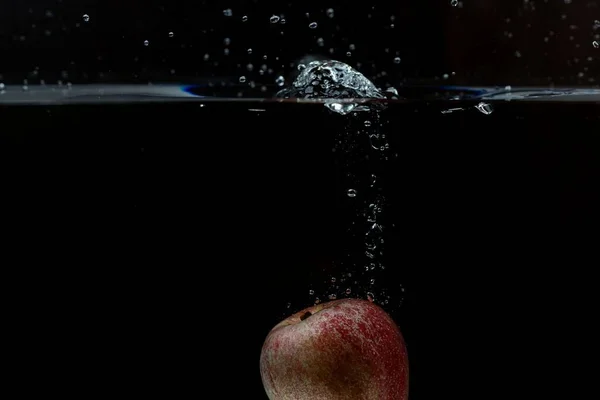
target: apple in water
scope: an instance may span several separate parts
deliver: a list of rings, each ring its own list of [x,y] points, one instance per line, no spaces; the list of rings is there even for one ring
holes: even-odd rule
[[[292,315],[275,326],[267,336],[262,349],[260,361],[261,378],[268,397],[272,400],[406,400],[408,396],[408,360],[406,348],[401,332],[390,316],[380,307],[369,301],[357,299],[342,299],[314,305]]]

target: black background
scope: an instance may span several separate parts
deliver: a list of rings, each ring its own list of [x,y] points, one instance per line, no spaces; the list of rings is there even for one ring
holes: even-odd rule
[[[357,2],[351,5],[340,1],[317,2],[233,1],[101,1],[41,0],[29,1],[3,0],[0,16],[0,48],[2,52],[0,71],[3,83],[55,83],[59,80],[75,83],[98,82],[122,83],[126,82],[191,81],[202,77],[237,78],[243,75],[260,85],[274,83],[277,76],[290,74],[296,67],[290,64],[309,54],[318,54],[348,62],[381,86],[388,84],[444,82],[450,84],[486,85],[596,85],[598,49],[592,43],[600,40],[595,22],[600,19],[598,2],[557,1],[537,2],[483,0],[475,2],[458,1],[456,8],[445,0],[387,2],[383,1]],[[271,15],[285,16],[286,24],[270,24]],[[258,72],[262,64],[272,71],[261,76]],[[329,7],[334,10],[333,18],[329,18],[326,11]],[[317,29],[309,29],[310,22],[317,22]],[[253,72],[247,72],[248,63],[254,66]],[[400,64],[393,63],[396,56],[402,58]],[[223,10],[231,10],[231,17],[226,17]],[[319,37],[323,39],[323,48],[318,43]]]
[[[2,108],[1,118],[12,129],[2,134],[3,233],[5,310],[16,317],[5,329],[16,337],[7,343],[17,356],[10,370],[24,388],[65,394],[122,393],[174,396],[202,395],[218,387],[225,397],[264,398],[257,361],[265,334],[286,314],[312,303],[307,291],[338,274],[331,262],[340,256],[345,220],[342,211],[348,198],[332,148],[343,119],[319,105],[209,104],[202,108],[195,104],[29,107]],[[458,392],[475,397],[493,387],[498,396],[516,390],[567,394],[586,386],[570,386],[588,372],[584,360],[594,354],[595,281],[598,211],[598,119],[594,104],[521,105],[500,103],[489,117],[474,110],[442,115],[437,105],[395,106],[385,112],[392,155],[385,174],[388,202],[386,244],[388,269],[380,276],[392,297],[386,308],[404,331],[411,362],[411,397],[422,398]],[[407,289],[401,307],[400,284]],[[258,106],[268,109],[262,113],[247,110]]]
[[[15,338],[5,344],[17,356],[10,366],[12,380],[20,389],[78,397],[97,394],[265,398],[258,372],[259,349],[268,331],[284,314],[309,304],[307,288],[332,276],[331,260],[338,256],[343,220],[338,211],[346,196],[332,150],[341,119],[319,106],[260,105],[266,113],[248,112],[249,105],[140,104],[123,106],[9,107],[0,108],[5,308],[7,315],[16,314],[4,328]],[[473,111],[443,115],[436,105],[393,107],[386,115],[393,156],[388,168],[389,219],[396,226],[388,235],[388,267],[385,278],[394,296],[388,309],[405,334],[411,362],[411,399],[445,396],[500,397],[521,395],[572,396],[587,392],[588,358],[594,355],[595,280],[598,210],[598,118],[595,104],[517,105],[497,105],[491,117]],[[272,85],[276,76],[293,73],[289,63],[318,50],[314,37],[323,37],[342,59],[353,42],[364,73],[379,83],[434,82],[445,73],[456,72],[450,83],[541,84],[590,84],[596,55],[589,47],[594,3],[562,5],[542,11],[526,11],[522,2],[487,3],[487,11],[451,7],[445,2],[378,3],[371,19],[366,16],[371,5],[234,3],[146,2],[2,2],[2,81],[6,83],[104,82],[192,81],[206,77],[237,79],[242,73],[261,85]],[[574,41],[562,34],[563,45],[544,50],[531,37],[543,40],[548,24],[557,33],[565,33],[570,18],[581,19]],[[509,41],[504,34],[506,14],[521,28],[531,22],[540,34],[522,33]],[[265,53],[272,75],[247,74],[246,63],[262,64]],[[270,15],[286,13],[285,37],[267,21]],[[310,33],[306,12],[318,14],[320,34]],[[402,307],[397,305],[399,284],[407,289]],[[333,6],[337,16],[330,22],[321,10]],[[231,38],[230,59],[223,56],[225,36]],[[240,15],[249,15],[248,28],[241,28]],[[397,17],[393,31],[388,22],[390,13]],[[228,7],[234,11],[230,21],[222,13]],[[526,58],[512,57],[518,47]],[[397,51],[403,62],[392,63]]]

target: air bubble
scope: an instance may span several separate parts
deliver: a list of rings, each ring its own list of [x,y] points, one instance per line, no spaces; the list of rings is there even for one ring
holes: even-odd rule
[[[458,4],[458,0],[451,0],[450,4],[451,4],[452,7],[456,7]]]
[[[270,23],[275,24],[279,22],[280,21],[280,17],[275,15],[272,15],[270,18]]]
[[[285,84],[285,80],[283,76],[278,76],[275,82],[276,82],[277,85],[281,87],[282,86]]]
[[[242,19],[243,22],[247,22],[248,21],[248,17],[247,16],[243,16]]]
[[[318,28],[316,27],[318,26],[316,22],[312,22],[309,24],[309,28],[312,29]]]
[[[351,294],[351,288],[347,288],[345,291],[345,292],[347,295]]]
[[[229,17],[231,17],[233,14],[231,9],[227,9],[223,10],[223,12],[224,16]]]
[[[600,43],[597,41],[593,41],[592,44],[594,48],[598,48],[600,47]]]
[[[244,76],[240,76],[239,78],[239,82],[241,83],[245,83],[246,81],[246,77]]]
[[[332,18],[334,18],[334,9],[332,8],[330,8],[326,10],[326,13],[327,17]]]
[[[356,197],[357,193],[358,192],[354,189],[348,189],[347,192],[347,196],[352,198]]]
[[[396,64],[400,64],[401,62],[401,58],[399,57],[395,57],[394,59],[394,63]]]
[[[143,46],[149,46],[149,41],[148,40],[144,40],[143,44],[145,45]]]
[[[475,107],[477,110],[486,115],[490,115],[493,111],[493,109],[491,105],[490,104],[481,102],[476,106]]]
[[[174,37],[174,31],[173,33],[172,31],[168,33],[168,35],[170,38]]]
[[[309,290],[309,295],[312,295],[310,296],[314,295],[314,290],[310,289],[312,290]]]
[[[90,18],[91,17],[87,14],[84,14],[83,17],[84,22],[89,22]]]

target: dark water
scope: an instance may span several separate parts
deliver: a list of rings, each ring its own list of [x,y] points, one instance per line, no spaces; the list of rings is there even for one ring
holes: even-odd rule
[[[0,138],[4,308],[16,314],[14,349],[21,355],[11,369],[21,379],[36,375],[36,385],[26,388],[79,396],[94,393],[180,397],[213,389],[218,378],[231,382],[217,398],[265,398],[257,366],[260,349],[267,332],[283,315],[314,303],[310,289],[326,295],[331,277],[340,277],[347,266],[348,215],[354,212],[348,197],[347,166],[341,161],[339,144],[353,115],[339,116],[319,104],[252,103],[248,102],[168,103],[48,106],[25,105],[0,107]],[[590,315],[597,301],[593,276],[598,264],[597,247],[600,195],[600,108],[594,103],[500,102],[488,116],[475,108],[476,103],[411,102],[391,105],[379,114],[389,145],[386,159],[377,166],[385,202],[385,271],[377,270],[377,293],[385,290],[388,310],[401,327],[407,342],[411,365],[411,399],[423,399],[450,393],[464,395],[513,394],[515,386],[524,386],[523,394],[549,390],[544,382],[582,373],[575,362],[567,364],[568,354],[592,349],[579,347],[592,332]],[[366,272],[350,295],[365,293]],[[465,108],[451,113],[440,112],[451,108]]]

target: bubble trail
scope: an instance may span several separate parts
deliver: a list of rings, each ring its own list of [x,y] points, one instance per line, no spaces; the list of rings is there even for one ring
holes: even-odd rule
[[[345,127],[337,131],[335,148],[336,160],[340,168],[340,174],[343,187],[340,196],[344,197],[347,225],[344,253],[340,260],[341,268],[341,279],[331,281],[326,292],[321,297],[330,298],[351,297],[361,297],[386,305],[388,301],[384,288],[378,288],[376,283],[385,280],[376,278],[384,268],[385,199],[384,192],[385,164],[388,159],[389,146],[381,118],[381,112],[386,108],[382,100],[386,98],[379,89],[361,73],[344,63],[332,60],[321,60],[307,63],[291,86],[278,92],[277,97],[321,100],[328,110],[343,117]]]

